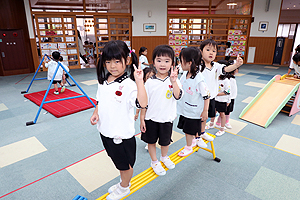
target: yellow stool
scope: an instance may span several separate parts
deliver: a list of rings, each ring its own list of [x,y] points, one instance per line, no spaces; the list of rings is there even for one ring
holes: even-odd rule
[[[130,194],[123,198],[121,199],[124,199],[138,190],[159,176],[153,171],[152,166],[144,171],[132,178],[131,181]],[[196,145],[193,149],[193,153],[196,152],[198,152],[199,149],[202,149],[207,151],[213,154],[213,158],[216,162],[220,162],[221,160],[220,158],[216,157],[213,141],[210,142],[211,146],[211,149],[205,148],[201,148],[197,146]],[[174,163],[175,164],[177,164],[186,158],[192,154],[190,154],[184,157],[178,156],[178,153],[185,147],[183,147],[169,156],[170,158]],[[97,199],[95,200],[103,200],[110,194],[108,193],[105,194]],[[168,168],[161,162],[162,165],[167,172]],[[207,133],[214,138],[217,136]],[[204,140],[205,143],[208,143],[209,141]]]

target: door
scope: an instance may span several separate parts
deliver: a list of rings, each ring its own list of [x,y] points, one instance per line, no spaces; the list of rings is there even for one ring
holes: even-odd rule
[[[278,37],[276,43],[275,51],[274,53],[273,64],[277,64],[280,65],[281,63],[281,62],[283,51],[285,38],[281,37]]]
[[[26,55],[26,51],[24,41],[23,30],[21,29],[17,29],[19,30],[0,30],[0,46],[1,58],[3,66],[3,70],[6,71],[25,69],[29,68],[27,61]]]

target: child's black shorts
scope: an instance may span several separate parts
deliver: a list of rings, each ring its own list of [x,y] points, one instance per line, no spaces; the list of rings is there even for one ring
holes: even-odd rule
[[[146,133],[142,133],[141,138],[144,142],[151,144],[155,144],[157,141],[158,139],[158,144],[162,146],[167,146],[172,142],[171,138],[172,134],[172,131],[173,123],[169,122],[162,123],[151,121],[153,120],[145,120],[146,129]]]
[[[215,108],[215,98],[211,99],[210,100],[208,113],[208,117],[211,118],[215,117],[216,113]]]
[[[101,138],[105,149],[106,149],[108,155],[112,160],[114,164],[118,170],[130,170],[129,165],[133,168],[136,158],[136,142],[135,137],[133,137],[129,139],[123,139],[121,144],[116,144],[113,142],[113,138],[109,138],[104,136],[100,133]]]
[[[53,83],[51,84],[61,83],[61,80],[57,81],[58,80],[53,80]]]
[[[183,129],[183,132],[186,134],[192,135],[196,135],[196,133],[201,133],[201,119],[193,119],[187,118],[181,115],[180,114],[179,121],[177,126],[179,129]]]
[[[225,112],[227,108],[227,102],[221,102],[215,101],[215,105],[217,113],[218,112]]]
[[[229,107],[228,105],[225,113],[225,115],[229,115],[233,110],[234,106],[234,99],[231,99],[231,104],[230,102]]]

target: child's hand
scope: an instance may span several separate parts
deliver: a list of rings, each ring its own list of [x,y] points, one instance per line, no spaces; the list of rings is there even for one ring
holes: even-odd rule
[[[145,133],[146,129],[145,121],[143,120],[141,120],[140,123],[140,128],[141,132]]]
[[[134,75],[135,81],[142,81],[143,83],[143,69],[142,71],[141,66],[138,66],[138,69],[135,64],[133,64],[134,70]]]
[[[176,66],[175,70],[173,66],[171,68],[170,80],[172,84],[176,82],[178,75],[178,69]]]
[[[99,118],[98,114],[93,114],[91,118],[90,117],[90,121],[92,125],[96,125],[99,119]]]
[[[134,117],[135,122],[138,118],[139,114],[136,114]]]
[[[238,54],[237,56],[236,63],[235,63],[237,67],[241,67],[239,66],[243,65],[243,60]]]
[[[206,121],[208,118],[208,111],[203,111],[201,114],[201,120],[206,122]]]

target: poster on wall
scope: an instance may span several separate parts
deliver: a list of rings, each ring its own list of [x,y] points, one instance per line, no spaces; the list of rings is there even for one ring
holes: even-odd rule
[[[177,35],[172,34],[170,35],[169,36],[169,45],[173,48],[175,52],[175,56],[178,57],[182,48],[187,48],[188,42],[188,35],[182,34],[175,34]]]
[[[244,33],[240,30],[229,30],[228,33],[228,39],[227,37],[228,42],[230,42],[232,47],[233,53],[232,52],[231,56],[236,57],[237,55],[242,56],[246,55],[245,54],[245,48],[247,37],[248,36],[242,35]]]

